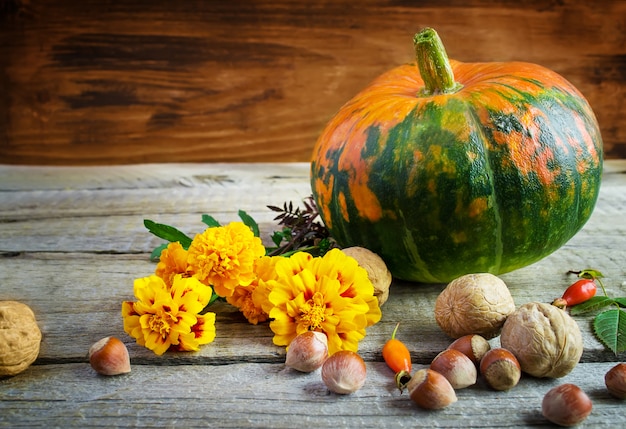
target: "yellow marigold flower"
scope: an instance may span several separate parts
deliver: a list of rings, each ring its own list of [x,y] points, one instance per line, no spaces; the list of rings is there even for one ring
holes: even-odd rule
[[[254,270],[255,261],[266,253],[260,238],[254,236],[250,228],[241,222],[233,222],[225,226],[208,228],[201,234],[196,235],[188,250],[188,267],[200,281],[213,287],[215,292],[220,296],[225,297],[231,296],[235,287],[250,285],[256,277]]]
[[[172,287],[168,288],[163,279],[155,275],[135,280],[134,291],[137,302],[126,301],[122,303],[122,314],[124,322],[124,329],[131,337],[136,338],[137,343],[151,350],[157,355],[161,355],[171,347],[178,350],[197,350],[199,345],[211,342],[215,338],[214,313],[198,314],[207,304],[211,296],[211,289],[194,278],[178,275],[173,278]]]
[[[333,249],[321,257],[314,258],[307,254],[299,252],[276,263],[277,279],[269,282],[272,288],[268,298],[273,307],[268,315],[274,320],[269,325],[275,335],[273,340],[275,344],[287,346],[295,336],[309,330],[324,332],[328,338],[329,354],[341,350],[358,351],[358,343],[365,335],[365,328],[379,321],[381,314],[372,284],[365,270],[353,259],[337,249]]]
[[[275,267],[276,262],[280,257],[263,256],[257,259],[255,266],[256,279],[248,286],[236,286],[232,295],[226,298],[227,302],[239,309],[249,322],[256,325],[267,320],[270,307],[268,299],[270,289],[268,282],[276,278]]]
[[[187,272],[187,252],[179,242],[171,242],[161,253],[159,262],[156,267],[155,274],[163,279],[168,286],[171,287],[175,274],[182,274]]]

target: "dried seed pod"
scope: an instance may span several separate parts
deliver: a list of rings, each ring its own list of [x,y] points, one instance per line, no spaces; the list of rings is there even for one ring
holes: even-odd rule
[[[490,350],[485,354],[480,363],[480,372],[483,376],[488,384],[495,390],[504,391],[512,388],[517,385],[521,377],[521,370],[519,362],[511,352],[502,348],[495,348]]]
[[[453,387],[445,377],[437,372],[430,369],[420,369],[413,375],[407,384],[407,388],[411,399],[420,407],[426,409],[442,409],[457,401],[457,397]]]
[[[448,348],[457,350],[469,357],[476,366],[479,365],[482,358],[491,348],[490,344],[485,338],[480,335],[474,334],[471,334],[460,337],[449,345]]]
[[[328,353],[327,336],[323,333],[315,331],[308,331],[296,336],[291,342],[287,350],[285,365],[301,372],[311,372],[321,367],[328,357]]]
[[[507,316],[515,310],[515,305],[512,297],[505,283],[493,274],[485,273],[463,275],[449,283],[436,299],[435,308],[435,319],[442,330],[453,339],[470,334],[479,334],[486,338],[492,338],[497,336]]]
[[[592,410],[592,403],[589,397],[578,386],[571,384],[563,384],[550,389],[545,395],[542,402],[542,414],[551,422],[561,426],[573,426],[583,421],[588,417]]]
[[[477,379],[477,374],[476,367],[470,358],[461,352],[455,349],[446,349],[438,354],[433,360],[430,365],[430,369],[439,373],[445,377],[450,383],[454,389],[460,389],[465,388],[476,383]]]
[[[565,376],[578,364],[583,351],[583,344],[581,332],[576,322],[564,311],[552,305],[538,302],[531,302],[523,305],[511,315],[507,319],[502,329],[500,340],[502,347],[512,352],[520,363],[522,371],[536,377],[546,377],[557,378]]]

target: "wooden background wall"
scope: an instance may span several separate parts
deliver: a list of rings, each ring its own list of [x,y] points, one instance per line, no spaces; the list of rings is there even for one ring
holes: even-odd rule
[[[94,164],[155,162],[307,161],[318,134],[337,109],[379,73],[413,59],[412,35],[428,25],[438,29],[451,58],[469,62],[521,60],[542,64],[564,75],[587,96],[601,125],[607,158],[626,158],[626,86],[626,1],[622,0],[390,0],[386,1],[212,0],[0,0],[0,163],[45,164]]]

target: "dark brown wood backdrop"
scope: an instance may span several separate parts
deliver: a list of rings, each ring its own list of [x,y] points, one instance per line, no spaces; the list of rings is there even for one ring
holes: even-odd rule
[[[0,0],[0,163],[92,165],[114,163],[169,162],[307,161],[318,134],[337,109],[379,73],[413,59],[412,35],[428,25],[438,30],[452,58],[467,62],[520,60],[539,63],[560,73],[577,86],[590,101],[601,125],[607,158],[626,158],[626,102],[626,1],[551,0],[296,1],[281,0],[229,1],[153,0]]]

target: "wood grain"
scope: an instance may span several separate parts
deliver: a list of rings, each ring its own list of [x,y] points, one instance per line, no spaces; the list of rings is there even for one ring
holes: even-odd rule
[[[56,0],[5,0],[0,9],[0,163],[49,165],[70,164],[81,165],[168,162],[308,161],[316,136],[341,105],[381,72],[413,60],[412,35],[426,25],[438,29],[451,57],[467,62],[520,60],[539,63],[562,74],[583,92],[596,112],[602,130],[607,158],[626,157],[626,132],[621,125],[626,112],[624,83],[626,76],[626,3],[618,0],[508,1],[418,1],[316,2],[278,1],[180,2],[136,0],[119,2]]]
[[[237,210],[243,206],[257,217],[266,233],[276,226],[264,205],[308,196],[308,164],[158,164],[105,167],[40,167],[0,165],[0,300],[15,299],[32,306],[43,334],[41,352],[35,364],[16,377],[0,380],[0,428],[165,427],[321,427],[550,427],[539,411],[542,397],[549,388],[567,382],[578,384],[592,398],[594,409],[585,426],[624,425],[623,403],[609,396],[602,377],[622,356],[606,351],[592,333],[589,316],[576,316],[584,338],[584,354],[573,372],[558,380],[523,377],[519,385],[506,393],[490,390],[482,380],[472,387],[457,391],[459,402],[437,413],[420,410],[395,388],[392,375],[379,352],[398,321],[403,322],[399,337],[407,344],[416,368],[425,367],[451,340],[442,333],[433,318],[434,302],[444,285],[419,285],[394,281],[381,321],[369,329],[358,350],[368,365],[366,386],[349,397],[331,394],[322,384],[319,373],[299,374],[284,366],[285,350],[272,344],[272,334],[267,324],[252,326],[232,307],[224,303],[210,308],[217,313],[217,339],[196,353],[167,353],[160,357],[137,345],[123,330],[120,309],[122,300],[132,300],[132,280],[152,273],[155,266],[147,255],[161,241],[147,233],[141,221],[148,216],[180,227],[190,234],[200,230],[200,213],[218,214],[222,221],[237,219]],[[626,296],[626,191],[626,160],[606,162],[598,205],[586,226],[565,246],[538,263],[502,276],[518,305],[530,301],[550,302],[572,279],[565,271],[590,266],[603,272],[609,294]],[[119,377],[100,377],[88,366],[86,352],[94,341],[113,334],[128,344],[133,372]]]

